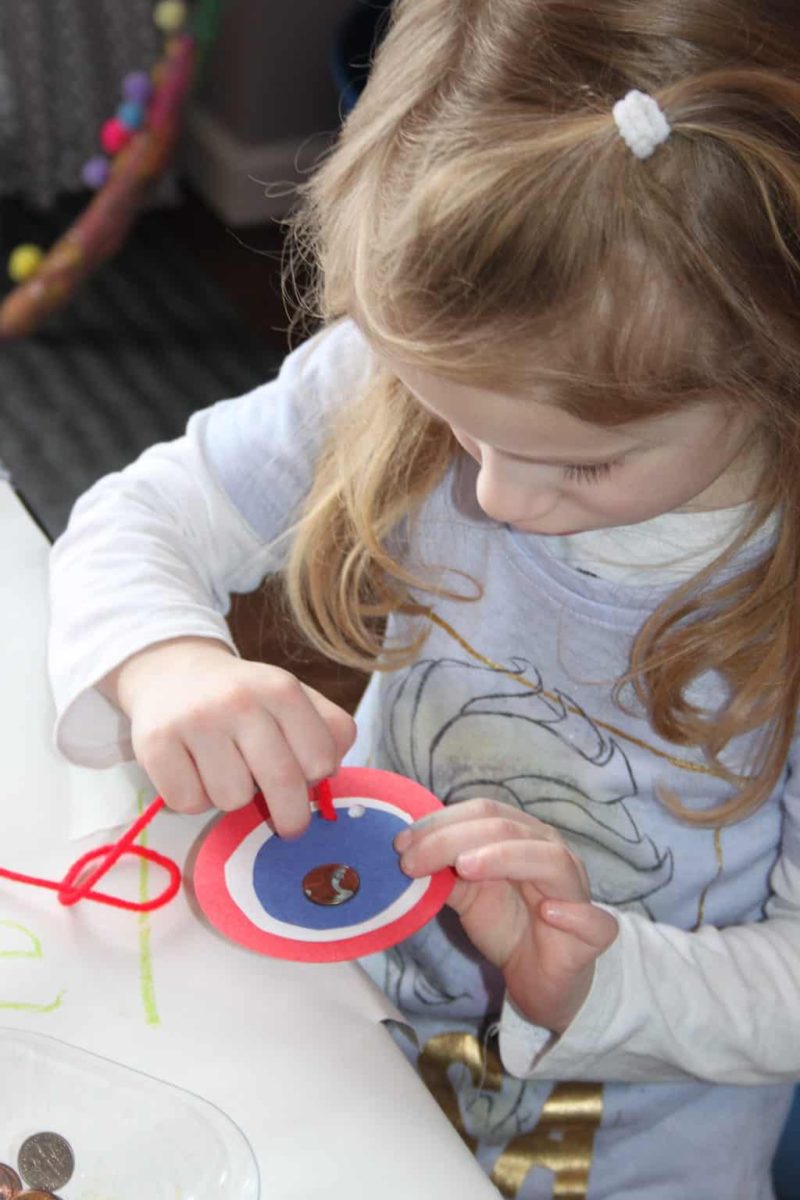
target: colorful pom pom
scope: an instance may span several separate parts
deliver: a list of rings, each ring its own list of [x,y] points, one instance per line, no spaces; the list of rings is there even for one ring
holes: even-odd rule
[[[104,150],[111,155],[116,155],[129,143],[134,132],[126,128],[118,118],[114,117],[105,122],[101,130],[101,143]]]
[[[155,7],[153,17],[156,27],[165,34],[175,33],[184,27],[187,17],[187,7],[184,0],[162,0]]]
[[[96,155],[89,159],[84,165],[81,172],[81,177],[84,184],[92,190],[98,190],[103,187],[107,180],[110,172],[110,165],[107,158],[101,155]]]
[[[151,98],[153,89],[149,74],[145,71],[134,71],[125,76],[122,83],[122,95],[124,100],[135,104],[146,105]]]
[[[164,48],[167,60],[174,60],[180,57],[184,53],[185,41],[185,36],[181,35],[174,35],[166,39]]]
[[[21,244],[14,249],[9,258],[8,265],[8,273],[13,283],[22,283],[28,280],[35,274],[44,258],[44,254],[40,247],[32,244]]]
[[[118,120],[129,130],[135,131],[141,128],[144,122],[144,109],[141,104],[131,101],[127,101],[120,105],[116,115]]]

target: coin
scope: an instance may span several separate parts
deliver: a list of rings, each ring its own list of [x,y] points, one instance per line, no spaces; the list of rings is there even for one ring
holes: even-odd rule
[[[66,1139],[57,1133],[46,1131],[28,1137],[22,1145],[18,1154],[17,1167],[27,1186],[32,1189],[41,1189],[46,1192],[50,1189],[61,1187],[69,1181],[73,1174],[75,1165],[73,1151]]]
[[[350,900],[359,891],[360,879],[355,869],[347,865],[334,863],[319,865],[308,872],[303,879],[302,885],[305,896],[315,904],[323,906],[335,906]]]
[[[4,1163],[0,1163],[0,1200],[15,1200],[19,1191],[22,1189],[22,1182],[19,1176],[11,1167]]]

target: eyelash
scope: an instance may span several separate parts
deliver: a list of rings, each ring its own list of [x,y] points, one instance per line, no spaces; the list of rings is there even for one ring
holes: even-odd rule
[[[567,480],[574,480],[583,483],[596,483],[608,475],[619,462],[615,461],[610,463],[587,465],[568,465],[564,467],[564,475]]]

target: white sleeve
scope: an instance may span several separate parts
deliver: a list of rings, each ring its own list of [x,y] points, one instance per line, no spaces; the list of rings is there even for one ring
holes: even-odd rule
[[[368,348],[353,322],[343,322],[315,335],[286,358],[277,378],[242,397],[220,402],[191,416],[185,436],[147,449],[131,466],[102,478],[75,503],[67,528],[51,549],[48,665],[57,714],[55,747],[72,762],[101,768],[132,757],[129,721],[95,686],[111,670],[143,647],[182,635],[220,639],[235,649],[225,618],[232,593],[248,593],[280,565],[286,547],[279,540],[311,484],[315,460],[330,425],[329,416],[353,394],[372,368]]]
[[[691,1080],[740,1085],[796,1082],[800,1077],[800,754],[795,741],[783,801],[782,851],[771,876],[771,891],[763,921],[720,929],[707,925],[692,933],[601,905],[617,917],[620,933],[611,948],[599,957],[591,993],[566,1031],[559,1037],[529,1023],[507,996],[500,1023],[500,1054],[507,1071],[520,1078],[625,1082]]]

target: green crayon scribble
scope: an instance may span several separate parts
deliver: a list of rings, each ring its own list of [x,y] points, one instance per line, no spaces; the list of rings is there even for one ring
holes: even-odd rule
[[[151,932],[149,913],[141,911],[138,915],[139,933],[139,957],[140,991],[147,1024],[154,1026],[160,1025],[161,1021],[156,1002],[153,964],[150,940]],[[144,903],[149,899],[148,890],[149,865],[147,859],[139,859],[139,903]],[[144,807],[144,799],[148,789],[140,789],[137,796],[137,807],[140,815]],[[139,844],[143,847],[147,847],[147,829],[143,829],[139,837]]]
[[[41,959],[43,955],[41,941],[34,933],[19,923],[7,920],[0,920],[0,927],[11,929],[21,934],[29,940],[29,947],[15,950],[0,950],[0,958],[24,958]],[[40,1004],[29,1002],[0,1001],[0,1010],[39,1013],[48,1013],[60,1008],[66,988],[57,995],[56,999],[48,1004]]]
[[[44,1014],[52,1012],[60,1008],[62,1004],[63,998],[66,993],[66,989],[63,989],[57,996],[55,1000],[48,1004],[40,1004],[21,1002],[0,1002],[0,1010],[7,1010],[19,1012],[27,1012]]]
[[[7,920],[0,920],[0,927],[12,929],[24,935],[30,941],[30,949],[0,950],[0,957],[9,958],[17,958],[21,957],[38,959],[42,957],[42,947],[39,938],[30,930],[18,923]]]

